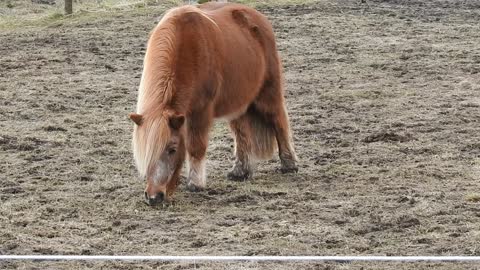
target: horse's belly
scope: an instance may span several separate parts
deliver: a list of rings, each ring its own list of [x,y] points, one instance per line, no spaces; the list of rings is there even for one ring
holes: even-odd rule
[[[231,121],[239,117],[245,113],[248,107],[248,104],[247,106],[243,106],[243,107],[237,110],[227,110],[215,111],[215,118],[219,119],[220,120]]]
[[[216,118],[223,119],[229,121],[233,120],[239,117],[245,113],[250,105],[254,102],[255,98],[257,97],[260,90],[261,81],[258,77],[258,83],[250,84],[252,83],[247,84],[247,85],[240,83],[222,89],[218,95],[214,103],[214,117]]]

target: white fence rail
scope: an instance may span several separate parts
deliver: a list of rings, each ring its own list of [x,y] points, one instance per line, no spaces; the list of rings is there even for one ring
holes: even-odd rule
[[[242,261],[259,262],[351,262],[355,261],[370,262],[460,262],[476,262],[480,263],[480,256],[120,256],[96,255],[92,256],[88,255],[0,255],[0,261],[11,260],[24,260],[47,261],[159,261],[182,262],[238,262]]]

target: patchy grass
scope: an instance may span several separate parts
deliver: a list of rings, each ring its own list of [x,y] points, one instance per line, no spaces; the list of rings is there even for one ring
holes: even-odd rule
[[[146,13],[155,12],[160,13],[169,8],[185,4],[183,0],[84,0],[74,4],[74,14],[65,16],[63,9],[63,1],[57,0],[53,5],[42,4],[38,4],[25,0],[7,1],[0,3],[0,30],[11,30],[28,27],[39,27],[58,26],[64,23],[87,21],[112,17],[119,13]],[[307,3],[313,2],[313,0],[281,0],[277,1],[271,0],[263,0],[259,1],[249,0],[238,0],[233,2],[240,3],[255,7],[266,6],[278,6]],[[198,1],[202,3],[208,1]]]
[[[97,7],[78,11],[71,16],[60,16],[62,10],[49,6],[35,14],[41,17],[26,28],[0,32],[0,126],[0,254],[61,253],[65,254],[252,255],[300,254],[305,255],[414,255],[479,255],[480,231],[477,207],[480,187],[480,125],[478,64],[479,60],[480,6],[467,8],[447,0],[417,1],[362,1],[323,0],[310,5],[264,6],[258,8],[272,20],[285,69],[286,99],[300,168],[297,174],[277,174],[278,158],[260,163],[251,181],[230,183],[225,176],[233,164],[233,141],[224,122],[213,125],[209,143],[207,167],[208,183],[205,192],[190,193],[182,182],[171,207],[150,208],[141,200],[145,183],[138,179],[131,153],[131,123],[126,116],[135,107],[148,34],[163,10],[176,4],[135,4],[113,8]],[[281,264],[201,264],[201,269],[386,269],[475,269],[476,265],[444,264]],[[128,269],[192,269],[193,265],[186,264],[91,262],[0,262],[0,269]],[[15,10],[22,1],[12,1]]]
[[[36,4],[29,1],[22,0],[20,1],[0,3],[0,30],[13,30],[21,28],[42,27],[58,26],[65,23],[69,24],[113,17],[119,14],[132,13],[147,13],[156,12],[160,14],[165,10],[171,7],[177,6],[182,4],[182,0],[168,0],[164,1],[156,0],[124,0],[82,1],[79,3],[74,3],[74,13],[71,15],[64,15],[63,5],[58,2],[54,5]]]

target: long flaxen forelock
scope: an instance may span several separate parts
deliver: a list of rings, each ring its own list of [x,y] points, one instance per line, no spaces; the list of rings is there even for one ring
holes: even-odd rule
[[[160,117],[143,123],[142,126],[136,126],[134,130],[134,134],[132,143],[133,147],[134,157],[139,173],[141,177],[146,177],[148,172],[151,167],[159,158],[164,151],[171,134],[168,124],[168,120],[164,117]]]

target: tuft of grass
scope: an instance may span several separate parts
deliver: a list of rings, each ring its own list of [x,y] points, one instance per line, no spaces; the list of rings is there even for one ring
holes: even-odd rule
[[[480,194],[478,193],[470,193],[472,194],[467,194],[465,198],[467,200],[465,201],[474,202],[480,202]]]
[[[54,21],[64,18],[64,15],[62,13],[58,12],[55,12],[53,13],[49,15],[48,15],[46,19],[49,20]]]
[[[391,93],[385,92],[387,91],[373,90],[359,90],[359,91],[352,92],[353,96],[363,99],[367,99],[374,100],[380,99],[393,98],[395,95]]]

